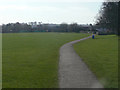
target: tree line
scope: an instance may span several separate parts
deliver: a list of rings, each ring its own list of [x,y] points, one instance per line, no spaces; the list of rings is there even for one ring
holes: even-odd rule
[[[41,24],[31,25],[26,23],[22,23],[16,22],[18,23],[14,23],[4,24],[2,26],[2,33],[10,33],[25,32],[78,32],[86,30],[87,31],[88,30],[89,32],[89,24],[88,27],[83,27],[83,26],[76,23],[69,24],[65,23],[57,24]]]
[[[103,2],[101,8],[99,12],[99,16],[97,18],[96,25],[97,27],[101,27],[109,29],[109,30],[114,32],[116,34],[120,35],[120,33],[118,33],[119,29],[120,29],[118,23],[119,25],[119,17],[118,16],[120,15],[119,12],[120,12],[119,5],[120,2]]]

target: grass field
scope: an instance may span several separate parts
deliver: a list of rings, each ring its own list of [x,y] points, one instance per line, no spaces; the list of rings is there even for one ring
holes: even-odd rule
[[[105,35],[101,36],[96,36],[96,39],[89,39],[78,43],[74,45],[74,47],[76,51],[83,60],[98,78],[102,84],[103,84],[105,88],[118,88],[118,37],[114,35]]]
[[[2,33],[0,33],[0,90],[2,87]]]
[[[2,77],[3,82],[2,84],[3,88],[54,88],[58,87],[58,69],[59,53],[59,49],[63,44],[73,40],[79,39],[84,37],[88,36],[87,34],[67,33],[8,33],[2,35],[3,40],[2,43],[3,47],[2,48],[2,64],[3,68]]]

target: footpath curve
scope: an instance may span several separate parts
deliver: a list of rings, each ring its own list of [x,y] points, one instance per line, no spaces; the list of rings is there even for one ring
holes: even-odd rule
[[[60,49],[60,53],[59,66],[59,88],[103,88],[103,87],[99,82],[96,77],[89,69],[87,66],[77,54],[73,48],[73,44],[74,44],[83,40],[85,40],[92,37],[91,36],[78,40],[73,41],[63,45]]]

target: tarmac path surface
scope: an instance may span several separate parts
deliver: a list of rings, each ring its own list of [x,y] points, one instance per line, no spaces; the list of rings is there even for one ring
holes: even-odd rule
[[[85,40],[89,38],[91,38],[91,36],[78,40],[73,41],[63,45],[60,49],[60,53],[59,68],[59,88],[103,88],[103,87],[99,82],[96,77],[89,69],[87,66],[82,60],[79,56],[75,51],[73,48],[73,44],[74,44],[83,40]]]

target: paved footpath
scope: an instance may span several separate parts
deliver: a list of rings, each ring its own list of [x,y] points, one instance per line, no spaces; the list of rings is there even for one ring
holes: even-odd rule
[[[73,44],[83,40],[85,40],[89,38],[92,38],[90,37],[92,36],[88,37],[78,40],[73,41],[68,43],[64,45],[60,48],[60,53],[59,68],[59,88],[103,88],[103,87],[98,81],[95,75],[91,72],[87,66],[77,54],[73,48],[72,44],[73,46]]]

